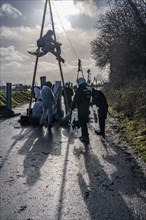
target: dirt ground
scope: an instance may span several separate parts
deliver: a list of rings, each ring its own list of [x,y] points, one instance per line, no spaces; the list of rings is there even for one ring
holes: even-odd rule
[[[108,117],[106,124],[106,138],[104,139],[96,135],[94,131],[98,127],[98,123],[94,124],[92,116],[89,124],[90,144],[85,146],[79,141],[80,129],[70,134],[70,127],[61,127],[56,121],[50,133],[46,127],[22,126],[17,122],[20,116],[7,119],[2,119],[0,124],[1,130],[1,152],[0,156],[1,178],[1,210],[0,219],[3,220],[146,220],[146,166],[137,156],[133,154],[132,149],[128,144],[119,137],[117,120],[110,117]],[[23,107],[14,110],[23,114],[27,110]]]

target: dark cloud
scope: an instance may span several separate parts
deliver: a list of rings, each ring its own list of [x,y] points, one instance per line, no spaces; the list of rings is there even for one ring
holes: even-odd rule
[[[103,7],[107,5],[108,0],[73,0],[74,4],[77,4],[79,2],[84,2],[86,4],[95,4],[98,8]]]
[[[89,29],[90,29],[94,27],[96,22],[96,18],[93,18],[86,15],[78,15],[74,16],[69,16],[68,19],[68,21],[69,19],[73,28]]]
[[[109,0],[74,0],[74,3],[79,10],[79,14],[68,16],[68,21],[69,19],[71,23],[73,28],[78,28],[89,29],[94,28],[96,23],[98,19],[99,14],[101,14],[104,9],[107,5],[107,1]]]

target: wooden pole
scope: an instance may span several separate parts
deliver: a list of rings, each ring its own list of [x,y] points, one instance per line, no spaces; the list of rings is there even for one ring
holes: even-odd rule
[[[10,83],[6,83],[6,91],[7,105],[7,110],[12,110],[12,98],[11,100],[12,96],[12,84]]]
[[[60,71],[61,78],[63,86],[64,92],[65,101],[67,105],[67,109],[69,110],[69,106],[66,93],[65,89],[65,85],[64,80],[62,69],[61,63],[58,59],[58,63]],[[53,17],[51,5],[51,1],[49,0],[48,0],[49,4],[50,12],[51,19],[53,32],[54,32],[54,40],[57,41],[56,39],[56,35],[55,30]],[[66,113],[67,115],[67,110]]]
[[[34,71],[32,83],[31,91],[31,95],[29,104],[28,113],[27,112],[28,116],[30,116],[30,111],[31,113],[30,109],[31,110],[32,99],[34,91],[34,86],[36,74],[38,63],[40,48],[39,46],[38,51],[35,63]],[[42,36],[44,27],[45,19],[46,12],[47,8],[47,0],[45,2],[43,17],[42,22],[40,36],[41,39]]]
[[[82,68],[81,61],[82,60],[78,59],[78,65],[77,78],[78,80],[79,74],[80,71],[82,74],[83,79],[84,77],[83,71]]]

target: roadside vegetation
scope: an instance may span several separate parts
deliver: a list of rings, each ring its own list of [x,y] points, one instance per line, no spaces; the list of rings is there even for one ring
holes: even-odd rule
[[[29,101],[30,99],[30,91],[28,90],[15,90],[17,91],[12,91],[12,107],[15,107],[23,104]],[[5,106],[7,105],[6,94],[5,90],[1,90],[0,93],[0,106]]]
[[[144,0],[131,0],[121,1],[110,1],[109,10],[101,17],[96,26],[99,32],[95,40],[91,41],[91,53],[95,61],[97,66],[103,68],[109,65],[109,82],[104,84],[104,92],[108,100],[110,107],[110,111],[112,115],[119,117],[120,123],[120,131],[123,137],[125,137],[127,141],[131,143],[136,153],[146,162],[146,70],[146,19],[145,21],[146,3]]]

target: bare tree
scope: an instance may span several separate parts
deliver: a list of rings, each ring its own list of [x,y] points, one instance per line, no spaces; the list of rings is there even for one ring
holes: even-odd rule
[[[109,83],[105,85],[107,85],[107,94],[115,105],[117,110],[123,110],[127,116],[132,116],[137,113],[143,117],[144,117],[143,111],[146,110],[145,98],[146,64],[146,11],[146,3],[142,0],[124,0],[122,1],[114,0],[110,1],[109,8],[105,15],[102,16],[96,26],[100,32],[97,38],[91,42],[91,53],[93,58],[96,62],[96,65],[102,68],[108,64],[110,66],[109,77]]]
[[[96,39],[91,42],[91,51],[93,59],[95,59],[97,66],[103,67],[108,64],[110,64],[110,80],[117,83],[122,84],[126,82],[135,76],[140,77],[144,74],[145,63],[146,53],[146,37],[145,24],[142,19],[140,5],[141,0],[139,0],[139,4],[134,4],[131,0],[127,0],[122,2],[118,2],[110,6],[110,10],[103,16],[101,18],[97,26],[100,30],[100,34]]]

